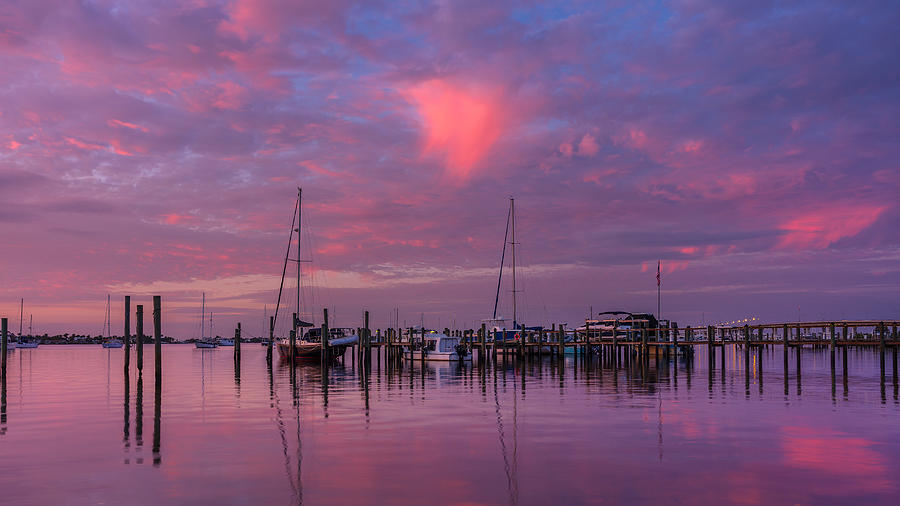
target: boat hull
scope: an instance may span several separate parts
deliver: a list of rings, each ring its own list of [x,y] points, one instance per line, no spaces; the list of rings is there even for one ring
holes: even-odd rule
[[[110,342],[105,342],[101,344],[103,348],[121,348],[123,347],[123,343],[118,341],[114,341]]]
[[[320,343],[296,342],[294,352],[294,361],[320,360],[322,353],[322,347]],[[289,343],[278,342],[276,346],[280,357],[285,360],[290,360],[291,353],[290,350],[291,348]],[[342,356],[346,350],[346,345],[331,345],[331,352],[332,358],[336,358]]]
[[[217,342],[218,346],[234,346],[234,341],[230,339],[221,339]]]
[[[199,342],[195,343],[196,348],[201,349],[212,349],[217,347],[218,346],[214,343]]]
[[[15,347],[15,348],[20,349],[33,349],[38,347],[40,343],[25,342],[27,343],[17,343]]]
[[[454,352],[439,352],[429,351],[425,356],[425,361],[433,361],[456,362],[461,360],[458,354]],[[417,350],[412,352],[412,360],[414,361],[422,359],[421,352]],[[472,361],[472,354],[467,354],[462,357],[462,361]],[[407,350],[405,355],[408,361],[410,358],[410,354]]]

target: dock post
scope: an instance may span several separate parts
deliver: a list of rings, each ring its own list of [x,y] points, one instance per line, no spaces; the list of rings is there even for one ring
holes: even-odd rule
[[[542,325],[538,333],[538,342],[537,355],[538,359],[541,359],[542,355],[542,350],[544,339],[544,333],[545,331]]]
[[[482,323],[479,333],[480,345],[480,352],[479,359],[483,361],[486,356],[486,324]]]
[[[424,370],[426,350],[426,330],[424,326],[422,327],[422,331],[421,356],[421,364],[423,368],[423,380],[424,378]]]
[[[233,355],[234,361],[239,367],[241,360],[241,336],[242,332],[241,323],[238,321],[236,331],[235,329],[234,348]]]
[[[521,324],[519,334],[519,358],[525,358],[525,328],[524,324]]]
[[[880,349],[883,354],[886,346],[886,326],[884,322],[879,323],[880,339]]]
[[[615,366],[618,366],[619,360],[619,349],[617,336],[618,332],[617,333],[618,321],[614,319],[612,333],[612,347],[613,347],[612,351],[614,363]]]
[[[136,305],[136,327],[137,341],[136,345],[137,359],[137,368],[139,372],[142,371],[143,365],[143,347],[144,343],[143,320],[143,305]]]
[[[788,324],[783,324],[783,357],[785,376],[787,375],[788,365],[788,360],[789,338],[789,329]]]
[[[721,360],[721,369],[724,375],[726,363],[726,351],[725,347],[726,337],[726,332],[724,328],[720,330],[720,337],[722,342],[720,350]]]
[[[269,316],[269,334],[267,348],[267,355],[266,359],[268,364],[272,364],[273,352],[274,330],[274,316]]]
[[[0,321],[0,354],[3,354],[0,358],[0,371],[5,379],[7,367],[8,336],[8,319],[3,317]]]
[[[715,353],[714,345],[715,331],[713,326],[707,326],[707,334],[708,356],[708,365],[710,370],[712,370],[714,366],[714,351]]]
[[[564,360],[565,348],[565,341],[564,343],[565,333],[563,325],[561,322],[558,326],[558,357],[561,361]]]
[[[649,358],[648,341],[648,331],[645,327],[641,331],[641,344],[640,359],[645,360]]]
[[[124,318],[124,368],[126,375],[130,367],[130,356],[131,334],[130,314],[131,302],[131,297],[126,295],[125,297]]]
[[[323,363],[327,363],[331,360],[330,353],[330,345],[329,341],[330,333],[328,323],[328,309],[323,307],[323,323],[321,329],[321,359]]]
[[[801,328],[798,323],[797,329],[795,353],[796,361],[796,367],[798,378],[798,385],[799,383],[799,376],[801,372],[801,361],[802,343]]]
[[[744,329],[744,354],[745,370],[745,374],[749,375],[750,353],[750,334],[749,325],[745,324]]]
[[[289,357],[292,365],[296,359],[295,353],[296,349],[296,330],[289,330],[289,347],[290,345]]]
[[[157,295],[153,297],[154,338],[155,364],[156,381],[159,383],[161,381],[162,365],[162,357],[161,346],[162,342],[161,323],[161,296]]]
[[[365,337],[365,359],[368,360],[370,356],[371,336],[369,324],[369,312],[367,309],[364,314],[364,323],[365,327],[364,331]]]

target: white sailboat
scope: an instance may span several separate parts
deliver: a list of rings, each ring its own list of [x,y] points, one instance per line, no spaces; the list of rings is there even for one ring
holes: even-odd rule
[[[211,349],[217,347],[217,343],[211,340],[205,340],[205,330],[204,326],[205,322],[205,292],[202,292],[201,311],[201,325],[200,338],[195,344],[196,348],[201,349]]]
[[[111,338],[111,324],[110,301],[110,296],[108,293],[107,300],[106,313],[105,326],[106,336],[106,340],[101,343],[102,348],[122,348],[124,344],[120,340]]]
[[[30,340],[24,340],[22,333],[23,329],[24,301],[23,297],[20,301],[20,324],[18,340],[14,348],[21,349],[33,349],[38,347],[40,343],[39,341],[28,339]]]

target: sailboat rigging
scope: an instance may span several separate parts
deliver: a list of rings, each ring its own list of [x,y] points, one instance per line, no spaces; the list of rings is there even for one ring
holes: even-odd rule
[[[122,348],[124,344],[120,340],[111,338],[111,301],[109,293],[107,297],[105,324],[106,339],[102,343],[102,348]]]
[[[217,344],[211,339],[206,339],[205,334],[205,292],[201,292],[201,316],[200,339],[195,344],[196,348],[201,349],[209,349],[216,348]],[[210,318],[212,318],[212,314],[210,314]],[[209,331],[212,331],[211,326]]]
[[[348,329],[331,328],[328,336],[322,336],[321,329],[315,328],[312,323],[301,320],[301,265],[303,261],[301,255],[302,197],[302,188],[298,187],[297,198],[290,231],[287,251],[285,255],[281,281],[273,321],[277,323],[287,270],[288,262],[297,263],[296,293],[296,305],[291,324],[291,332],[295,335],[296,339],[291,350],[291,341],[283,338],[278,341],[277,348],[282,359],[289,359],[292,355],[295,359],[314,358],[319,358],[322,353],[323,339],[327,339],[328,345],[332,350],[331,357],[342,356],[346,347],[357,340],[357,335],[349,335]],[[296,259],[290,258],[293,235],[296,231],[297,235]],[[309,328],[304,335],[303,328]]]
[[[18,338],[15,348],[29,349],[33,349],[39,346],[40,342],[36,340],[28,339],[27,340],[23,337],[22,332],[24,309],[24,297],[20,301],[20,326]],[[29,334],[32,332],[30,332],[31,324],[29,326]]]

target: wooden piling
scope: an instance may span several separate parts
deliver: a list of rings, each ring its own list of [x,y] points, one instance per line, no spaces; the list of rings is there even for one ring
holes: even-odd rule
[[[328,309],[323,307],[323,323],[321,329],[321,359],[323,363],[327,363],[330,359],[329,327],[328,322]]]
[[[640,351],[642,359],[646,359],[649,357],[648,348],[648,330],[645,328],[641,328],[641,347]]]
[[[783,357],[785,376],[788,369],[788,360],[789,338],[789,329],[787,324],[783,324]]]
[[[241,343],[242,331],[241,324],[239,321],[235,330],[234,343],[234,347],[233,358],[235,363],[239,366],[241,361]]]
[[[749,377],[750,351],[750,333],[749,326],[745,324],[744,329],[744,348],[745,376]]]
[[[565,344],[564,339],[565,337],[564,324],[560,323],[558,326],[558,358],[562,361],[564,360],[565,348]]]
[[[713,326],[707,326],[707,335],[708,357],[708,363],[710,371],[713,367],[714,361],[714,355],[715,351],[714,346],[715,331]]]
[[[365,311],[364,316],[364,323],[365,327],[364,331],[365,337],[365,346],[366,358],[368,358],[370,354],[371,340],[371,336],[369,324],[369,311]]]
[[[722,341],[720,350],[721,360],[721,370],[724,374],[726,363],[726,348],[725,344],[726,340],[726,333],[724,328],[720,330],[720,336]]]
[[[124,303],[124,358],[124,368],[126,375],[130,367],[130,357],[131,335],[130,313],[131,307],[131,297],[126,295]]]
[[[479,333],[480,345],[480,352],[479,359],[484,360],[486,356],[486,324],[482,323]]]
[[[5,380],[7,365],[8,339],[8,319],[3,317],[0,321],[0,356],[0,370]]]
[[[143,365],[143,347],[144,343],[143,320],[143,305],[136,305],[136,327],[137,341],[136,345],[137,359],[137,367],[138,371],[142,371]]]
[[[423,379],[424,377],[424,370],[426,351],[426,330],[424,326],[422,327],[421,348],[420,359],[423,370]]]
[[[156,379],[158,383],[161,379],[162,369],[162,355],[161,346],[162,342],[161,323],[161,296],[153,296],[154,339],[155,367]]]

